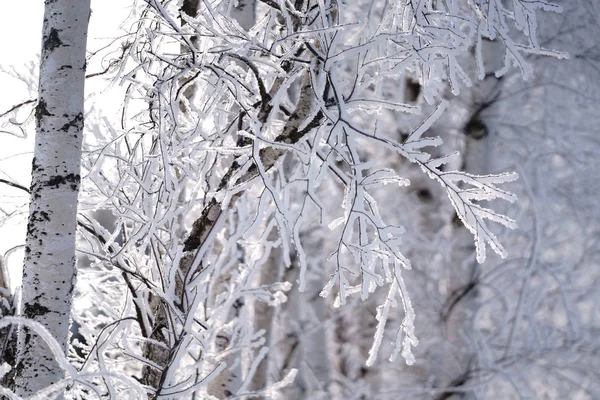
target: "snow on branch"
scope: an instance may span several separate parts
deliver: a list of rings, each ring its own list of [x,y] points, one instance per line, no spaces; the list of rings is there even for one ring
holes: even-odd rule
[[[193,16],[182,12],[171,2],[149,0],[128,53],[135,66],[122,80],[129,85],[120,127],[95,144],[85,165],[88,204],[102,204],[115,216],[115,229],[106,229],[92,220],[80,219],[84,237],[91,243],[86,252],[106,274],[96,292],[111,316],[84,315],[81,319],[96,327],[96,340],[110,338],[113,361],[99,353],[89,364],[109,370],[120,356],[129,362],[156,393],[204,391],[209,379],[221,373],[213,383],[237,367],[252,376],[265,355],[265,330],[253,330],[245,300],[281,307],[295,282],[302,291],[309,286],[313,269],[330,268],[320,296],[332,295],[334,306],[344,305],[352,294],[367,300],[377,289],[388,292],[377,313],[378,326],[368,363],[374,363],[390,313],[401,301],[404,317],[396,332],[392,360],[401,355],[410,365],[414,360],[410,349],[419,343],[414,333],[415,315],[401,272],[412,268],[402,238],[410,232],[389,218],[378,200],[378,192],[403,191],[411,182],[374,150],[378,146],[401,155],[443,186],[460,219],[475,237],[478,262],[484,262],[487,245],[503,257],[507,253],[487,225],[490,220],[514,228],[515,222],[479,203],[499,199],[514,201],[516,197],[499,186],[517,178],[515,174],[479,175],[443,170],[454,154],[433,157],[424,149],[442,145],[442,138],[427,136],[446,109],[441,95],[448,87],[456,94],[473,83],[466,55],[475,49],[480,75],[483,70],[482,39],[501,40],[506,50],[505,65],[520,67],[524,79],[530,75],[528,54],[564,55],[541,48],[536,37],[535,12],[560,10],[544,1],[455,0],[433,1],[319,1],[314,8],[287,1],[262,1],[254,25],[247,29],[231,15],[235,2],[220,0],[202,3]],[[429,116],[420,117],[427,104],[405,100],[399,88],[408,77],[419,82],[425,102],[438,105]],[[251,394],[248,380],[235,388],[240,396],[272,396],[296,376],[291,369],[281,381]],[[280,253],[273,282],[260,282],[256,277],[272,254]],[[422,121],[405,140],[398,139],[395,117]],[[97,331],[124,316],[133,319],[110,335],[97,335]],[[291,265],[298,266],[298,282],[281,278]],[[319,246],[308,246],[314,231],[326,238]],[[116,300],[118,290],[129,295]],[[329,254],[331,268],[323,262]],[[250,353],[250,362],[239,362]]]
[[[486,219],[503,225],[512,229],[516,228],[516,222],[508,217],[480,205],[475,202],[499,199],[513,202],[518,199],[513,193],[499,189],[496,185],[511,182],[518,178],[517,173],[507,173],[492,175],[475,175],[460,171],[443,171],[439,168],[450,162],[457,154],[450,154],[431,159],[428,153],[421,151],[422,148],[429,146],[437,146],[441,143],[439,138],[422,137],[423,133],[438,119],[447,105],[443,101],[436,110],[418,129],[413,132],[403,144],[399,146],[399,151],[411,161],[420,165],[423,171],[436,180],[446,189],[449,198],[458,216],[465,226],[474,236],[477,254],[477,262],[484,263],[486,256],[486,243],[502,258],[506,258],[506,251],[486,224]]]

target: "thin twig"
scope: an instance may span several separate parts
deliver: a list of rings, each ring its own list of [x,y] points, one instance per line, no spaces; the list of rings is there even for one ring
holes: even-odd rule
[[[37,102],[37,99],[29,99],[14,106],[5,112],[1,114],[0,113],[0,118],[4,117],[5,116],[15,110],[25,105]]]

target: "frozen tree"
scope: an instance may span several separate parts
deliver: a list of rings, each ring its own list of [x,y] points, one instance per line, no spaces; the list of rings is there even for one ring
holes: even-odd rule
[[[46,2],[44,21],[40,68],[39,95],[35,112],[36,122],[36,140],[32,171],[31,195],[21,302],[21,316],[42,326],[55,338],[58,350],[66,351],[71,311],[71,298],[76,275],[75,264],[75,236],[77,208],[77,197],[79,192],[81,148],[83,135],[83,103],[87,28],[90,11],[89,2],[62,1]],[[50,387],[61,382],[63,370],[55,353],[57,349],[50,347],[45,338],[27,325],[21,325],[15,358],[12,362],[14,380],[13,387],[19,394],[28,395],[43,389],[53,391],[62,390],[62,385]]]
[[[460,125],[452,99],[489,73],[483,42],[497,41],[502,64],[490,71],[499,77],[516,70],[525,79],[533,77],[531,55],[565,56],[541,46],[536,30],[538,10],[557,12],[561,8],[543,1],[363,1],[185,1],[181,3],[150,0],[136,7],[135,30],[122,44],[123,59],[113,64],[113,74],[127,89],[118,122],[103,117],[91,124],[82,159],[84,175],[79,226],[81,249],[93,263],[82,271],[74,302],[83,304],[91,291],[94,307],[77,307],[72,314],[83,338],[74,342],[62,365],[69,375],[61,383],[73,397],[99,396],[169,398],[249,396],[270,398],[291,389],[290,396],[312,395],[353,398],[381,393],[392,373],[376,366],[378,354],[415,363],[417,305],[410,296],[431,288],[419,286],[409,270],[422,252],[439,260],[450,253],[436,250],[434,245],[416,246],[419,230],[407,229],[427,224],[430,236],[443,243],[452,242],[452,215],[472,233],[471,263],[484,262],[488,247],[504,258],[506,253],[490,222],[514,228],[514,220],[483,205],[484,201],[517,199],[501,186],[517,178],[515,173],[458,170],[460,142],[443,126]],[[96,215],[106,209],[115,222],[102,225]],[[66,340],[49,329],[65,350]],[[354,308],[365,310],[353,321]],[[302,384],[288,390],[294,379]]]
[[[485,167],[492,171],[518,168],[521,178],[514,186],[521,200],[512,208],[520,225],[519,230],[502,236],[511,251],[508,259],[489,262],[482,266],[473,266],[468,243],[458,229],[429,252],[440,256],[429,258],[422,277],[408,278],[411,287],[425,288],[425,293],[412,295],[419,314],[417,329],[421,342],[416,354],[418,368],[402,369],[394,374],[404,377],[397,389],[386,392],[390,398],[495,398],[500,393],[504,397],[560,398],[569,397],[596,398],[597,390],[594,362],[585,353],[595,353],[599,343],[588,333],[597,329],[597,311],[588,307],[596,280],[593,229],[596,213],[583,194],[598,175],[587,163],[596,157],[598,146],[594,139],[594,113],[587,111],[587,104],[592,104],[597,92],[597,85],[581,86],[582,76],[595,76],[593,69],[578,61],[565,63],[543,58],[528,58],[538,69],[527,84],[520,83],[517,75],[509,74],[497,81],[492,75],[477,85],[474,100],[465,92],[453,100],[455,115],[467,114],[460,126],[469,135],[464,150],[465,168]],[[566,5],[567,12],[560,16],[549,15],[558,22],[543,21],[553,27],[544,33],[540,42],[568,50],[576,60],[582,50],[587,53],[596,46],[594,35],[587,35],[592,26],[588,5]],[[586,216],[587,223],[578,222],[573,213]],[[481,158],[482,151],[471,152],[475,147],[486,151],[487,157]],[[490,51],[498,43],[483,43]],[[565,43],[579,43],[576,49]]]

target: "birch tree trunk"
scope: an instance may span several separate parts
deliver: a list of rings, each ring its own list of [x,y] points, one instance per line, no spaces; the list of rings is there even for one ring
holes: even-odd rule
[[[451,225],[450,237],[454,238],[454,245],[449,254],[450,263],[447,274],[448,298],[442,310],[442,320],[444,324],[444,340],[448,348],[443,361],[438,364],[442,367],[443,374],[438,374],[442,387],[451,387],[472,386],[473,371],[478,368],[476,354],[471,343],[473,318],[479,306],[479,282],[483,267],[474,260],[475,248],[471,234],[463,226],[455,223]],[[468,117],[461,130],[464,135],[464,147],[461,151],[463,164],[460,169],[472,174],[485,175],[493,172],[491,166],[497,156],[491,147],[492,142],[482,113],[494,103],[494,99],[498,92],[500,80],[491,76],[491,72],[501,67],[503,60],[494,60],[492,55],[498,53],[485,44],[483,50],[487,63],[489,77],[479,83],[469,92],[462,96],[463,103],[468,106]],[[435,399],[442,400],[457,396],[455,392],[449,391],[440,393]],[[460,394],[461,399],[472,399],[477,397],[476,391],[465,391]]]
[[[80,164],[84,119],[83,113],[87,31],[90,14],[90,0],[46,0],[44,18],[39,80],[39,98],[36,110],[36,136],[32,172],[30,207],[26,241],[22,294],[22,316],[42,324],[59,343],[63,352],[67,350],[72,294],[76,276],[75,251],[77,200],[80,183]],[[42,338],[29,329],[22,327],[19,333],[17,364],[14,370],[14,388],[19,395],[29,395],[62,379],[63,372],[50,349]]]
[[[9,316],[13,316],[14,312],[14,299],[10,289],[8,274],[8,268],[5,263],[4,258],[0,255],[0,320],[4,317]],[[0,366],[4,363],[14,364],[14,358],[13,349],[15,341],[14,338],[14,326],[8,326],[0,329]],[[0,380],[0,384],[2,384],[2,380]]]
[[[165,370],[169,362],[170,350],[173,345],[165,333],[168,328],[168,312],[164,303],[157,296],[151,296],[150,305],[152,317],[152,330],[149,337],[150,341],[144,344],[143,357],[155,365],[144,365],[141,382],[155,391],[148,394],[151,399],[159,396],[165,377]],[[192,101],[197,88],[196,84],[190,84],[183,92],[183,98],[178,104],[178,117],[185,116],[189,111],[189,105]],[[200,0],[182,0],[180,12],[193,19],[197,16],[200,6]],[[179,265],[183,277],[189,271],[191,260],[185,258]],[[180,214],[178,218],[177,234],[183,236],[184,215]],[[180,279],[177,284],[178,288],[177,295],[182,298],[184,291],[184,282]],[[180,193],[178,199],[183,204],[186,200],[185,188]],[[181,44],[180,49],[181,55],[191,50],[187,46]],[[194,35],[190,37],[192,45],[197,46],[198,37]],[[190,76],[184,76],[178,82],[183,85],[188,80]],[[182,28],[188,23],[183,18],[181,24]],[[177,179],[181,177],[180,171],[176,171]],[[155,366],[161,367],[158,370]]]
[[[229,398],[235,394],[242,384],[242,372],[239,365],[236,366],[236,360],[237,354],[233,352],[222,360],[227,364],[227,367],[213,380],[207,385],[207,392],[211,395],[221,399]],[[254,0],[238,0],[230,3],[230,15],[245,31],[249,31],[254,25],[256,20],[255,9],[256,5]],[[218,334],[219,341],[214,345],[217,352],[225,351],[229,345],[233,342],[232,331],[227,329],[221,329]],[[232,309],[232,314],[236,314],[240,312],[240,307],[243,307],[243,303],[239,303],[239,307]],[[231,276],[225,276],[220,282],[223,284],[230,280]],[[214,293],[218,293],[225,288],[218,285]],[[246,65],[240,67],[247,69]]]

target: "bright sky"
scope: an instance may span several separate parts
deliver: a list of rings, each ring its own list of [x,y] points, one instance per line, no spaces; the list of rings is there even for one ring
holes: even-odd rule
[[[14,1],[2,0],[0,18],[0,97],[0,114],[19,103],[36,97],[35,90],[37,83],[37,77],[32,75],[32,70],[37,76],[37,65],[31,64],[36,61],[40,50],[43,13],[43,2],[28,0]],[[22,191],[0,184],[0,256],[6,257],[11,270],[11,283],[13,287],[20,283],[20,272],[23,256],[22,248],[8,254],[9,250],[24,244],[27,213],[27,197]],[[16,131],[8,125],[0,125],[0,178],[12,180],[29,188],[31,163],[34,135],[34,124],[30,123],[27,127],[28,138],[24,139],[15,137],[2,131]],[[123,34],[119,29],[119,25],[127,18],[133,0],[92,0],[92,14],[89,27],[88,50],[94,51],[108,44],[110,39]],[[94,94],[94,107],[103,111],[108,115],[115,115],[115,108],[119,106],[109,91],[101,91],[106,87],[106,83],[98,78],[86,82],[86,92],[88,96]],[[100,70],[100,57],[88,65],[88,72],[96,72]],[[5,222],[6,214],[16,210],[20,215]],[[13,67],[15,72],[28,80],[28,84],[12,76]],[[19,120],[25,119],[27,112],[19,116]],[[16,208],[22,203],[26,207]]]

